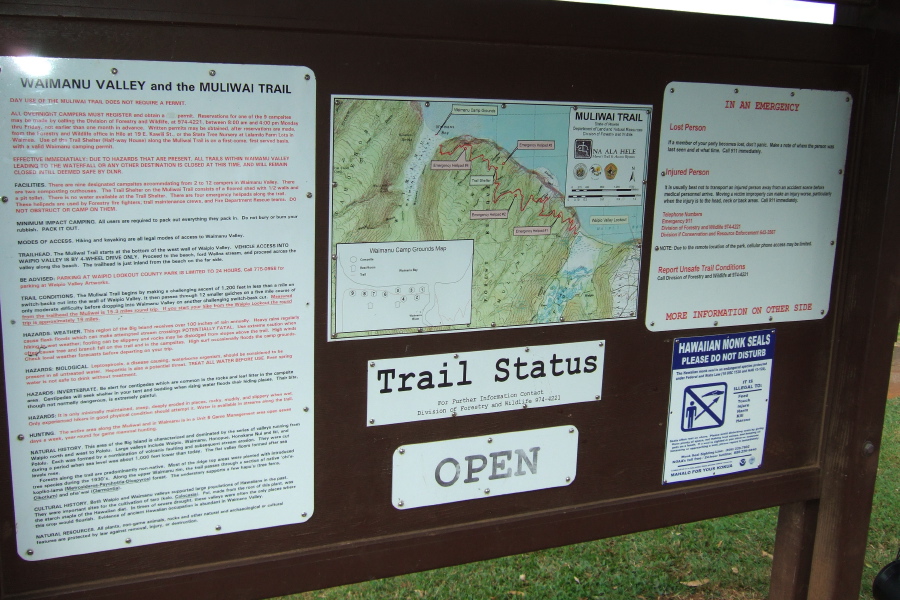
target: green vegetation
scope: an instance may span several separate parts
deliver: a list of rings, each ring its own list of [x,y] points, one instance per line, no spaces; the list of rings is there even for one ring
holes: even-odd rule
[[[777,508],[527,554],[291,596],[292,600],[327,600],[512,599],[516,598],[582,600],[761,600],[766,598],[773,553]],[[884,436],[864,573],[861,582],[860,600],[871,599],[871,582],[879,570],[894,558],[900,543],[900,402],[899,398],[888,401]]]

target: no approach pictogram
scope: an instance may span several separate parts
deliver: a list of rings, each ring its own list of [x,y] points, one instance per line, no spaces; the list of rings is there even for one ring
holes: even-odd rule
[[[727,389],[727,383],[717,383],[696,385],[686,387],[684,393],[681,428],[684,432],[701,430],[720,427],[724,424]]]

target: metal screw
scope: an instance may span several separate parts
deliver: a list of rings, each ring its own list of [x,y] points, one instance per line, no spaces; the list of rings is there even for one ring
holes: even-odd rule
[[[492,322],[491,325],[491,327],[496,327],[496,322]]]
[[[25,437],[23,434],[18,434],[17,436],[17,440],[22,441],[24,441]]]
[[[303,410],[305,412],[309,412],[309,407],[304,407]]]
[[[457,415],[457,414],[454,410],[451,414],[451,417],[456,417]]]
[[[845,99],[845,102],[850,102],[851,99],[848,95]]]
[[[116,68],[111,68],[111,73],[115,75],[116,74],[118,73],[118,69]]]
[[[375,367],[375,362],[373,361],[369,363],[370,368],[371,367]]]
[[[839,169],[838,173],[842,175],[843,173],[843,169]]]
[[[16,324],[16,320],[12,319],[10,322],[11,325],[15,325]]]
[[[131,538],[126,538],[125,541],[126,544],[130,544],[132,542]]]
[[[306,74],[304,77],[305,80],[309,81],[311,78],[309,74]]]
[[[772,320],[773,322],[773,318],[771,315],[769,318],[770,323]]]
[[[600,400],[601,398],[601,396],[599,395],[595,395],[595,400]]]
[[[426,107],[430,107],[430,102],[426,101],[425,104]]]
[[[653,326],[655,326],[655,322],[651,322],[650,324],[651,328]]]
[[[565,317],[561,316],[560,315],[559,322],[564,322],[564,318]]]
[[[578,106],[576,105],[577,106],[572,106],[572,110],[578,111],[576,110],[578,110]]]
[[[332,254],[331,258],[333,259],[331,260],[335,260],[337,259],[337,255],[336,254]]]
[[[569,476],[568,475],[565,479],[566,482],[570,482],[571,481],[571,477]]]
[[[2,203],[7,203],[9,200],[8,196],[3,195],[5,196],[0,197],[0,201],[4,202]]]
[[[501,108],[504,109],[508,108],[507,107],[507,106],[504,102],[502,105],[501,103]]]
[[[792,97],[794,97],[795,96],[795,92],[791,92],[790,95]]]
[[[404,501],[402,500],[398,500],[397,505],[399,507],[403,507],[404,505]]]
[[[660,174],[660,176],[665,176],[665,171],[661,171]]]
[[[308,515],[308,513],[306,512],[302,512],[301,515],[302,518],[306,518]]]
[[[221,525],[217,525],[215,528],[216,531],[221,531],[222,528]]]
[[[598,344],[601,347],[605,346],[604,345],[604,341],[599,341]]]
[[[32,549],[28,549],[27,551],[26,549],[26,553],[29,557],[30,556],[34,555],[34,551]]]
[[[405,450],[404,448],[400,448],[398,451],[401,455],[405,454]]]
[[[524,351],[527,353],[530,352],[530,348],[528,347],[526,347]]]
[[[674,88],[670,88],[669,91],[669,93],[674,93],[675,89],[674,91]]]
[[[314,195],[310,192],[309,191],[306,195],[306,197],[311,199],[313,196]]]
[[[575,428],[574,427],[570,427],[569,429],[569,433],[573,433],[575,432]]]
[[[528,405],[527,404],[523,404],[523,409],[527,409],[528,407]]]
[[[490,436],[487,440],[487,441],[489,444],[493,442],[492,436],[491,438]]]
[[[820,311],[820,314],[822,315],[826,314],[825,313],[824,309]]]
[[[656,245],[654,248],[655,251],[658,251],[659,249],[658,245],[657,247]]]
[[[484,493],[486,495],[490,494],[490,490],[489,488],[485,488]]]
[[[417,331],[418,333],[422,333],[424,332],[424,328],[418,328]]]
[[[369,424],[371,425],[375,424],[375,420],[373,419],[369,419]]]
[[[210,76],[214,76],[216,75],[216,71],[212,69],[209,70],[209,74]]]
[[[454,360],[459,358],[459,354],[457,353],[453,355]]]
[[[830,245],[834,246],[835,245],[835,241],[833,239],[831,242],[830,240]]]
[[[718,321],[714,321],[714,326],[718,326]]]
[[[734,91],[734,93],[739,93],[739,89],[737,88],[735,88]]]
[[[874,454],[876,449],[874,444],[870,441],[866,441],[863,448],[863,452],[865,456],[870,456]]]

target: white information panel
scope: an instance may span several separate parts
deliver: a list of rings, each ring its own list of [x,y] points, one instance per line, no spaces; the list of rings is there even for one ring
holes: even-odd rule
[[[654,218],[646,324],[650,330],[671,330],[822,318],[828,312],[852,101],[847,92],[675,82],[665,90]]]
[[[38,560],[302,522],[313,512],[313,432],[314,74],[304,67],[0,57],[2,219],[0,297],[18,552],[25,560]]]
[[[400,510],[566,486],[576,477],[578,446],[578,430],[573,426],[567,425],[547,428],[402,446],[395,451],[393,456],[392,503]]]
[[[640,105],[529,102],[510,100],[352,96],[332,96],[329,340],[426,334],[636,318],[652,106]]]
[[[575,403],[601,400],[605,349],[603,340],[564,344],[525,347],[368,361],[367,394],[368,409],[367,413],[368,425],[374,426]]]
[[[742,333],[675,339],[674,344],[670,401],[663,483],[672,483],[728,474],[758,468],[762,463],[770,393],[771,371],[774,358],[775,329]]]

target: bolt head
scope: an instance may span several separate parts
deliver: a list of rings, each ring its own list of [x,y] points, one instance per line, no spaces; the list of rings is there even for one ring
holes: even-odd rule
[[[132,542],[131,538],[126,538],[125,541],[126,544],[130,544]]]
[[[375,423],[375,420],[373,419],[369,419],[369,423],[370,425]]]
[[[210,76],[214,76],[216,75],[216,71],[212,69],[209,70],[209,74]]]
[[[221,525],[217,525],[215,528],[216,531],[221,531],[222,529]]]
[[[490,494],[490,490],[489,488],[485,488],[484,493],[486,495]]]
[[[314,195],[310,192],[309,191],[306,195],[307,198],[312,198],[313,196]]]
[[[308,513],[306,512],[302,512],[301,515],[302,518],[306,518],[308,515]]]
[[[111,68],[111,73],[115,75],[116,74],[118,73],[118,69],[116,68]]]
[[[397,505],[399,507],[403,507],[404,505],[404,501],[402,500],[398,500]]]
[[[569,476],[568,475],[565,479],[566,482],[571,482],[571,477]]]
[[[19,441],[23,441],[25,438],[26,437],[22,434],[18,434],[17,437],[17,438]]]
[[[404,448],[400,448],[398,451],[401,455],[405,454],[405,450]]]

